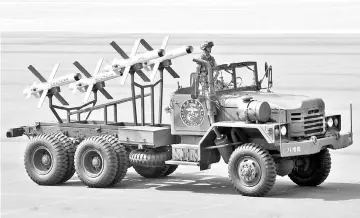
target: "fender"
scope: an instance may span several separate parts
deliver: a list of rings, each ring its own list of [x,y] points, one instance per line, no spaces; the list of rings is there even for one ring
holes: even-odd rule
[[[209,158],[212,156],[208,149],[203,149],[212,145],[216,138],[216,136],[213,130],[216,126],[218,129],[225,128],[239,128],[243,133],[247,133],[250,137],[246,139],[246,142],[251,142],[256,143],[262,146],[268,150],[272,150],[276,152],[280,152],[280,146],[277,146],[279,139],[275,138],[275,127],[280,125],[277,123],[268,123],[264,124],[248,123],[240,121],[225,121],[214,123],[206,132],[199,142],[200,170],[209,169],[212,162]],[[225,163],[226,163],[235,147],[234,145],[228,146],[222,148],[212,149],[212,151],[219,155],[221,155]],[[256,136],[252,138],[250,134],[256,134]],[[261,134],[263,138],[259,137],[259,134]],[[287,140],[284,137],[283,141]],[[223,132],[220,130],[221,134]]]
[[[274,131],[275,127],[279,125],[279,123],[273,123],[259,124],[255,124],[238,121],[225,121],[221,122],[217,122],[212,125],[207,131],[202,138],[199,143],[201,145],[204,140],[206,140],[209,134],[213,129],[215,127],[223,127],[249,129],[257,129],[261,134],[268,144],[274,144],[275,142],[275,135]]]

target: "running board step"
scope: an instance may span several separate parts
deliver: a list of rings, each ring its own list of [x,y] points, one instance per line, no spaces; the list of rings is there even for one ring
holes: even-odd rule
[[[177,165],[186,165],[195,166],[199,166],[199,162],[195,162],[181,161],[179,161],[169,160],[165,162],[166,164]]]

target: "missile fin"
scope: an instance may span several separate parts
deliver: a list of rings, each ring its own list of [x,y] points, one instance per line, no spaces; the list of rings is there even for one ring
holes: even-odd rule
[[[54,94],[54,95],[59,101],[62,105],[69,105],[69,103],[58,93]]]
[[[60,63],[59,63],[55,64],[55,65],[48,79],[48,81],[50,81],[54,78],[59,67]]]
[[[89,86],[91,85],[89,85],[86,92],[83,102],[86,103],[87,103],[89,98],[90,98],[90,96],[92,89],[93,85]]]
[[[115,43],[117,42],[112,41],[110,44],[120,55],[121,56],[125,59],[129,58],[129,56]]]
[[[125,83],[130,70],[131,66],[127,66],[124,71],[123,74],[123,75],[120,82],[121,85],[124,85]]]
[[[32,93],[29,91],[27,94],[26,99],[29,99],[31,97]]]
[[[160,48],[165,50],[169,39],[170,37],[171,36],[166,36],[164,39],[164,40],[161,46],[162,47]]]
[[[104,59],[105,58],[101,58],[98,62],[95,69],[93,76],[94,79],[100,71],[101,66]],[[95,79],[94,80],[95,82]]]
[[[113,97],[103,88],[103,89],[98,90],[108,99],[113,99]]]
[[[131,57],[135,56],[140,44],[141,39],[139,39],[135,41],[134,46],[131,52],[130,57]]]
[[[140,70],[136,70],[136,73],[144,80],[142,81],[149,82],[150,82],[150,79],[146,76],[144,72]]]
[[[95,79],[100,70],[103,60],[103,58],[101,58],[98,62],[95,69],[93,76],[92,82],[92,86],[90,83],[89,85],[86,91],[86,92],[83,102],[86,103],[88,102],[88,100],[90,97],[93,86],[93,84],[97,83],[96,82]]]
[[[165,69],[175,78],[180,78],[180,76],[170,67],[166,67]]]
[[[151,82],[153,82],[157,74],[158,69],[160,64],[160,62],[156,62],[158,63],[155,63],[152,70],[151,76],[150,80],[151,78]]]
[[[31,65],[29,65],[28,68],[41,82],[47,82],[45,78]]]
[[[41,108],[45,100],[46,95],[47,97],[48,90],[44,90],[41,96],[37,106],[39,108]]]
[[[75,68],[76,66],[79,70],[81,72],[88,78],[92,77],[91,76],[91,74],[77,61],[76,60],[73,64],[75,65]]]
[[[143,39],[141,39],[140,42],[148,51],[150,51],[155,50]]]
[[[143,69],[144,68],[146,72],[148,72],[152,71],[152,68],[150,68],[154,66],[152,65],[143,65]]]

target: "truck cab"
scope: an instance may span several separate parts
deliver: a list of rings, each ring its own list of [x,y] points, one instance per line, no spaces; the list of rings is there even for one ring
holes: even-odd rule
[[[206,100],[208,91],[203,82],[206,76],[200,70],[202,68],[198,67],[197,72],[190,74],[190,84],[188,87],[180,88],[172,94],[169,107],[171,108],[171,116],[172,134],[183,135],[188,133],[201,136],[205,134],[210,127],[210,123],[207,117],[208,113],[206,105]],[[215,113],[215,121],[229,121],[238,120],[236,113],[236,110],[230,109],[233,107],[228,107],[225,111],[218,107],[224,106],[224,100],[241,95],[247,95],[260,92],[262,80],[259,81],[258,71],[256,62],[237,62],[239,63],[223,64],[218,66],[213,69],[213,75],[214,81],[207,84],[213,86],[215,93],[214,100],[219,104]],[[266,68],[266,73],[264,76],[269,77],[269,82],[267,90],[272,87],[272,73],[271,68]]]

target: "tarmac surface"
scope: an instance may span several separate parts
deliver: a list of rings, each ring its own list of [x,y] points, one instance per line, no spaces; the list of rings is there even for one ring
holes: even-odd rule
[[[232,188],[227,176],[227,167],[225,163],[214,164],[210,170],[200,172],[196,167],[180,166],[174,174],[162,179],[143,179],[130,167],[125,179],[114,188],[98,189],[87,188],[75,175],[69,182],[59,186],[38,186],[27,177],[23,164],[23,156],[27,141],[26,137],[9,139],[4,136],[8,128],[32,124],[38,121],[56,121],[46,106],[47,100],[41,109],[36,109],[37,99],[25,100],[22,90],[37,79],[25,68],[31,63],[47,78],[54,63],[61,62],[59,76],[76,71],[71,64],[76,59],[92,72],[97,60],[102,57],[117,57],[108,43],[115,39],[128,53],[137,36],[105,35],[74,35],[70,33],[31,33],[8,33],[2,35],[1,108],[1,217],[194,217],[358,217],[360,213],[360,149],[358,141],[360,129],[357,124],[359,120],[360,68],[358,64],[360,43],[357,37],[348,36],[344,38],[323,36],[312,38],[291,38],[273,37],[270,41],[263,37],[256,37],[208,35],[186,36],[176,35],[170,39],[169,43],[173,48],[183,43],[196,46],[194,55],[173,60],[173,67],[181,76],[180,85],[187,86],[189,75],[196,67],[190,60],[200,55],[197,45],[202,41],[209,38],[219,45],[212,50],[218,63],[230,61],[249,60],[259,60],[259,74],[263,75],[263,64],[266,60],[274,66],[274,92],[301,94],[322,97],[326,104],[326,110],[343,114],[343,131],[349,131],[349,102],[352,101],[354,109],[353,119],[354,145],[342,150],[331,151],[332,159],[332,169],[329,177],[321,186],[312,188],[296,186],[288,177],[278,177],[275,185],[268,196],[261,198],[243,197]],[[118,98],[130,96],[128,88],[118,88],[118,81],[112,81],[107,84],[110,93]],[[169,95],[176,86],[176,82],[167,76],[164,105],[169,101]],[[76,104],[82,99],[81,94],[71,94],[65,86],[63,93],[71,103]],[[131,120],[131,104],[126,104],[118,110],[122,118]],[[143,37],[155,45],[160,45],[163,36],[151,35]],[[169,117],[164,113],[164,122],[169,122]],[[101,114],[94,114],[94,119],[101,118]]]

